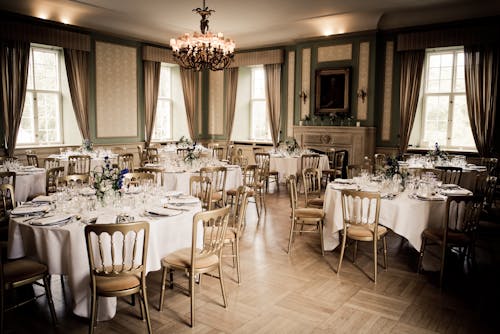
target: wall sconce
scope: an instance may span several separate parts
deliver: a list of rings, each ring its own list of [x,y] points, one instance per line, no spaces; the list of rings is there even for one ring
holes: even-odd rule
[[[306,90],[302,90],[299,94],[299,98],[302,100],[303,104],[305,104],[307,100],[308,97],[306,92],[304,91]]]
[[[357,90],[357,96],[359,99],[360,97],[363,103],[364,103],[367,96],[367,93],[365,89],[364,88]]]

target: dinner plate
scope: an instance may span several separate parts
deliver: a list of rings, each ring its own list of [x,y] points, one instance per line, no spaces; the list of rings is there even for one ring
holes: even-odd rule
[[[50,207],[47,205],[40,205],[36,206],[21,206],[14,208],[11,212],[12,215],[23,215],[40,213],[49,211]]]
[[[46,226],[57,225],[65,223],[69,221],[73,216],[68,214],[55,214],[57,215],[53,215],[34,219],[30,221],[30,225],[39,226]]]
[[[459,188],[459,186],[455,184],[443,184],[439,187],[442,189],[452,189]]]
[[[441,194],[449,196],[452,195],[460,196],[463,195],[472,195],[472,192],[467,189],[459,188],[455,189],[446,189],[441,191]]]
[[[55,200],[54,196],[53,196],[40,195],[34,198],[33,198],[32,202],[37,203],[49,203],[55,201]]]
[[[159,207],[154,207],[156,208],[151,208],[147,209],[147,213],[151,215],[158,216],[173,216],[181,214],[183,212],[180,210],[176,210],[167,208]]]
[[[447,198],[445,196],[439,195],[430,196],[426,196],[418,195],[417,193],[416,197],[417,199],[427,201],[443,201]]]

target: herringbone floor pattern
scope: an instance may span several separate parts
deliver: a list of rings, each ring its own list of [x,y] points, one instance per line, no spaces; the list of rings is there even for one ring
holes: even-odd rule
[[[280,194],[270,194],[267,199],[268,208],[266,216],[258,222],[251,204],[242,242],[242,282],[240,286],[235,282],[235,272],[229,259],[225,259],[226,287],[230,306],[224,310],[218,282],[212,277],[203,277],[201,286],[196,286],[196,327],[190,328],[187,324],[189,317],[189,298],[177,289],[167,291],[163,313],[158,312],[160,272],[153,272],[148,275],[149,308],[155,333],[404,333],[485,333],[498,331],[499,270],[500,226],[493,222],[483,222],[477,248],[477,265],[471,269],[452,257],[447,267],[445,287],[441,293],[437,285],[437,274],[429,272],[416,275],[417,252],[401,238],[391,233],[389,239],[389,268],[386,272],[380,268],[379,281],[375,286],[365,273],[371,274],[373,270],[369,246],[362,246],[355,266],[351,261],[351,253],[348,252],[339,277],[335,272],[340,251],[327,252],[321,257],[318,235],[304,234],[296,238],[290,255],[286,253],[289,229],[289,204],[287,195],[283,189]],[[6,333],[84,333],[88,331],[87,319],[80,319],[71,313],[67,287],[63,295],[59,277],[54,277],[52,284],[60,325],[52,328],[45,298],[8,313],[5,327]],[[125,299],[119,300],[117,315],[113,320],[99,323],[95,333],[145,333],[145,324],[139,320],[139,306],[131,307]],[[184,274],[176,274],[176,281],[182,283],[186,280]]]

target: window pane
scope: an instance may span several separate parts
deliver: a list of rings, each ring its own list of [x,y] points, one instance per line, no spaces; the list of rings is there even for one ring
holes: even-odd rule
[[[475,147],[475,143],[473,137],[470,125],[467,109],[466,99],[465,95],[459,95],[455,97],[453,105],[453,121],[452,126],[451,145],[458,147]]]
[[[23,113],[18,134],[17,139],[17,144],[27,144],[35,142],[35,132],[33,102],[33,95],[31,92],[27,92],[26,95]]]
[[[452,75],[453,71],[453,53],[445,53],[443,54],[433,54],[428,57],[427,84],[427,92],[433,93],[446,92],[451,92]]]
[[[251,102],[252,123],[252,139],[257,139],[266,140],[270,139],[270,134],[267,117],[266,106],[266,100],[255,100]]]
[[[155,141],[164,141],[172,138],[171,131],[171,100],[159,99],[158,102],[156,116],[152,138]]]
[[[59,127],[60,118],[59,111],[59,95],[52,93],[38,93],[36,102],[38,113],[38,141],[41,143],[51,143],[60,142]]]
[[[34,88],[33,85],[33,59],[31,51],[30,53],[29,61],[28,76],[27,85],[27,89],[31,90]]]
[[[254,67],[256,68],[252,68],[252,98],[255,99],[265,99],[265,81],[264,68],[262,67]]]
[[[448,114],[449,100],[449,96],[427,96],[425,99],[425,109],[424,130],[423,141],[432,144],[437,142],[443,145],[447,142],[447,134]]]
[[[33,51],[33,57],[35,82],[35,89],[40,90],[58,90],[58,66],[57,62],[58,56],[57,52],[47,50],[47,51],[38,49]]]
[[[171,98],[171,71],[170,67],[166,66],[161,66],[160,75],[159,91],[159,95],[157,95],[161,98]]]
[[[464,62],[464,54],[464,52],[457,53],[457,62],[455,78],[455,91],[458,92],[465,92],[465,83]]]

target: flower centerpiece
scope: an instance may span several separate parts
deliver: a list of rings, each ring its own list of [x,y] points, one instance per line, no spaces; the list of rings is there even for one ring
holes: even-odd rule
[[[182,148],[186,148],[192,145],[191,139],[190,141],[187,137],[183,136],[182,135],[177,144],[178,147]]]
[[[429,151],[428,154],[434,161],[436,161],[440,159],[443,160],[448,160],[448,156],[446,152],[440,149],[439,144],[436,142],[434,146],[434,150]]]
[[[100,166],[95,169],[91,174],[93,187],[96,191],[96,195],[98,199],[102,200],[105,194],[119,191],[122,187],[123,183],[124,175],[129,172],[127,168],[120,171],[118,168],[113,168],[110,160],[108,156],[104,156],[104,166]]]
[[[93,144],[90,139],[84,139],[82,143],[81,150],[87,152],[92,152],[93,150]]]
[[[291,154],[295,152],[295,151],[300,149],[300,147],[295,138],[290,138],[285,141],[286,148],[288,153]]]
[[[185,162],[191,165],[193,162],[193,161],[198,159],[199,157],[199,153],[196,149],[196,143],[193,143],[192,145],[187,148],[187,153],[184,158],[184,162]]]
[[[386,178],[394,179],[399,178],[401,179],[401,184],[404,189],[405,185],[405,182],[409,174],[406,163],[403,164],[403,166],[399,163],[401,157],[392,156],[388,156],[386,162],[385,170],[385,174]]]

